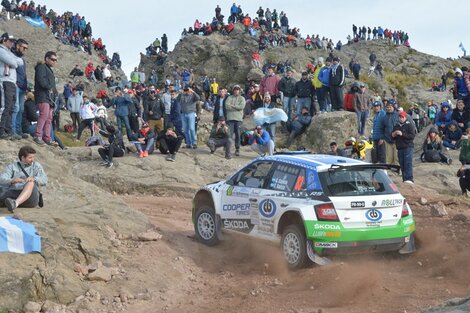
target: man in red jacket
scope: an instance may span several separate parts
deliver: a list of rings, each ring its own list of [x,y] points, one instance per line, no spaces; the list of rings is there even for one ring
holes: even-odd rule
[[[271,96],[271,102],[275,104],[277,100],[279,92],[278,88],[278,84],[280,80],[280,79],[274,72],[275,67],[276,66],[272,65],[268,67],[266,76],[262,78],[261,82],[260,83],[260,93],[262,94],[269,93]]]

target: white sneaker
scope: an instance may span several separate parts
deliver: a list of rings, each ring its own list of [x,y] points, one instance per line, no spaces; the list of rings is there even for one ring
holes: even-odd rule
[[[406,181],[403,182],[409,184],[414,184],[414,182],[410,180],[406,180]]]

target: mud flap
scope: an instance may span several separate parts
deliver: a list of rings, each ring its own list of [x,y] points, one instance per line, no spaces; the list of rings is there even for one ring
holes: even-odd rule
[[[408,239],[409,240],[405,242],[407,243],[398,251],[400,254],[409,254],[415,252],[416,250],[414,235],[414,233],[411,233]]]
[[[332,261],[329,259],[325,257],[322,257],[315,253],[314,249],[312,248],[313,242],[309,240],[307,240],[307,254],[310,260],[315,263],[319,265],[327,265],[332,264]]]
[[[220,240],[224,240],[224,238],[222,230],[222,222],[220,216],[221,215],[216,214],[215,218],[216,226],[216,234],[218,239]]]

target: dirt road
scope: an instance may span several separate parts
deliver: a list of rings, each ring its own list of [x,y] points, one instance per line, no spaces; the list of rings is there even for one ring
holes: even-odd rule
[[[336,257],[333,265],[323,267],[315,266],[296,272],[288,271],[277,246],[255,241],[236,235],[228,235],[222,244],[211,248],[197,242],[191,237],[194,233],[191,217],[191,199],[126,196],[124,200],[131,206],[147,215],[163,236],[163,240],[148,244],[136,250],[132,259],[126,259],[128,274],[134,276],[133,283],[148,288],[153,300],[129,306],[129,312],[341,312],[418,312],[422,309],[441,303],[450,298],[465,297],[470,293],[469,249],[470,241],[469,223],[465,219],[468,209],[464,202],[428,196],[429,204],[441,199],[446,203],[449,217],[439,218],[430,216],[429,205],[418,205],[417,195],[426,196],[425,191],[411,189],[404,192],[413,208],[417,223],[418,252],[410,256],[388,254]]]

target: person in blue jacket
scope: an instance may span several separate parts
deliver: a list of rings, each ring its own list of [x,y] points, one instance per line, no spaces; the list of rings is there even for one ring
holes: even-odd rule
[[[331,68],[332,58],[328,57],[325,62],[325,66],[322,67],[318,76],[319,81],[323,84],[322,85],[323,103],[320,103],[320,108],[322,112],[326,112],[325,111],[329,112],[331,111],[330,90],[329,83],[329,79]]]
[[[444,102],[442,103],[441,104],[441,109],[437,114],[435,119],[436,127],[437,125],[439,131],[443,133],[447,128],[450,124],[452,120],[452,110],[449,105],[448,102]]]
[[[384,122],[384,119],[386,115],[385,111],[383,110],[380,101],[375,101],[373,104],[374,115],[373,120],[373,124],[372,139],[374,143],[373,156],[373,163],[386,163],[386,150],[384,129],[382,126]]]
[[[273,155],[274,153],[274,143],[271,139],[269,133],[263,129],[262,125],[258,125],[255,129],[253,134],[248,143],[251,145],[252,150],[258,153],[259,155],[264,156],[267,154],[269,155]]]
[[[115,96],[110,103],[110,107],[115,107],[115,113],[118,131],[121,131],[123,123],[126,129],[127,137],[130,138],[132,134],[129,119],[129,107],[132,103],[132,100],[127,93],[124,95],[120,87],[116,87],[114,92]]]

